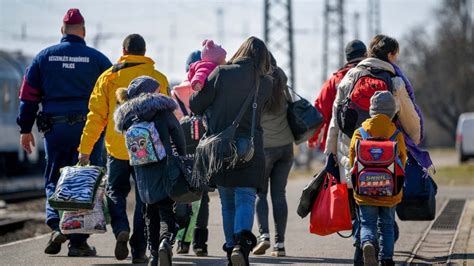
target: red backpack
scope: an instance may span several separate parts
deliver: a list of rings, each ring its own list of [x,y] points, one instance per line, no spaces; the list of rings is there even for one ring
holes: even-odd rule
[[[358,66],[361,70],[352,75],[352,86],[346,99],[342,103],[337,106],[336,120],[341,131],[349,137],[352,137],[354,130],[361,126],[362,122],[369,118],[370,98],[374,95],[376,91],[386,91],[393,92],[391,79],[393,75],[389,72],[387,70],[367,67]]]
[[[398,147],[396,139],[399,132],[397,129],[389,139],[377,138],[373,138],[363,128],[359,128],[362,139],[357,141],[356,146],[356,157],[352,173],[352,180],[357,194],[364,196],[393,196],[399,193],[403,184],[404,172],[403,166],[398,155]]]

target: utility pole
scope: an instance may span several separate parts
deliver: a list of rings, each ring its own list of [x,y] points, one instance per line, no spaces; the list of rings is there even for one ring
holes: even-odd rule
[[[337,64],[341,67],[344,63],[344,46],[345,42],[344,37],[345,33],[344,20],[344,0],[325,0],[324,4],[323,15],[323,49],[322,56],[322,74],[321,78],[322,82],[327,79],[329,66],[330,64],[329,59],[330,47],[336,46],[338,50],[336,53],[331,52],[331,54],[337,54],[337,57],[330,57],[333,58],[338,58]]]
[[[293,33],[292,10],[292,0],[264,0],[264,40],[266,43],[268,48],[277,60],[279,66],[284,70],[288,77],[289,85],[295,88],[295,80],[294,55]]]
[[[368,22],[367,20],[368,30],[368,40],[369,40],[374,36],[381,33],[381,29],[380,8],[380,0],[368,0],[367,16]]]
[[[353,25],[354,35],[354,39],[359,39],[360,37],[359,31],[360,23],[360,13],[356,11],[355,13],[354,11],[354,15],[353,20],[354,18]]]
[[[222,7],[218,7],[216,10],[217,24],[217,30],[218,42],[224,46],[225,47],[224,43],[225,41],[225,36],[224,17],[224,10]]]

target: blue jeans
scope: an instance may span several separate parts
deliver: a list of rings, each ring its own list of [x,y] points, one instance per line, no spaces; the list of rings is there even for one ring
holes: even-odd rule
[[[270,188],[273,211],[273,216],[275,227],[275,242],[284,242],[288,215],[288,208],[286,198],[286,187],[289,173],[293,163],[293,144],[289,144],[282,146],[269,148],[265,148],[265,176],[263,188],[257,195],[256,209],[258,225],[260,234],[269,233],[269,220],[268,216],[269,210],[267,198],[269,184],[270,182]]]
[[[119,160],[109,155],[107,160],[108,176],[109,176],[107,192],[108,206],[111,218],[111,224],[115,237],[122,231],[126,231],[130,232],[130,228],[126,209],[127,203],[126,198],[131,190],[130,175],[135,181],[135,173],[133,167],[130,165],[128,160]],[[145,222],[144,217],[144,205],[140,198],[137,188],[135,185],[135,207],[133,219],[133,231],[130,240],[131,251],[133,256],[146,250]]]
[[[234,242],[233,235],[244,230],[252,231],[252,229],[255,210],[256,188],[244,187],[225,187],[217,186],[221,201],[223,221],[223,225],[226,243],[227,247],[234,247]]]
[[[374,245],[379,244],[379,259],[392,259],[394,251],[394,233],[395,211],[395,207],[383,207],[362,205],[359,206],[360,220],[360,227],[361,248],[367,240]],[[377,231],[380,231],[378,242],[377,239]],[[380,229],[376,229],[379,225]]]

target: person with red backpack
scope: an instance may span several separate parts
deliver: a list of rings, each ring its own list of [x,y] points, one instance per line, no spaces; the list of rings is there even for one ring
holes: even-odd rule
[[[359,210],[360,230],[360,241],[363,254],[364,265],[378,265],[375,246],[379,246],[379,254],[381,265],[393,265],[395,206],[401,202],[404,179],[404,170],[407,158],[407,153],[403,135],[392,121],[397,111],[397,104],[391,93],[387,91],[377,91],[370,99],[370,118],[364,121],[361,127],[356,130],[351,140],[349,152],[349,163],[352,168],[351,176],[353,187],[353,194]],[[376,238],[379,233],[379,239]]]
[[[311,149],[317,147],[321,150],[325,149],[326,142],[329,125],[332,117],[332,107],[336,97],[337,87],[348,71],[353,68],[367,56],[367,49],[365,44],[359,40],[353,40],[346,45],[345,52],[347,63],[341,68],[334,73],[332,75],[329,79],[325,81],[320,91],[319,95],[315,101],[314,105],[322,115],[324,120],[323,123],[308,141],[308,145]]]
[[[370,99],[376,91],[388,91],[392,93],[399,108],[396,118],[400,127],[415,144],[420,143],[421,133],[420,118],[417,113],[413,102],[408,93],[402,78],[396,75],[396,71],[392,64],[396,61],[399,51],[398,42],[393,38],[383,35],[376,35],[370,43],[368,51],[368,58],[363,60],[355,67],[349,70],[337,87],[337,92],[333,107],[332,117],[329,126],[325,152],[329,156],[335,156],[338,163],[341,178],[341,182],[347,182],[348,188],[352,190],[349,159],[349,145],[355,129],[361,126],[362,122],[369,117]],[[356,250],[354,256],[354,264],[360,264],[362,259],[362,253],[359,247],[359,226],[356,218],[353,226]]]

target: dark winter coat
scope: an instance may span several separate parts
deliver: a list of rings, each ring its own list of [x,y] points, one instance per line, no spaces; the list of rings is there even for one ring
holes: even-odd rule
[[[190,107],[193,112],[200,115],[205,114],[208,125],[208,132],[217,133],[222,131],[232,124],[251,90],[255,90],[256,78],[255,72],[256,67],[252,58],[244,58],[239,60],[234,64],[220,66],[213,71],[208,78],[202,90],[192,95],[190,101]],[[252,160],[232,170],[223,171],[212,178],[211,181],[219,186],[228,187],[248,187],[261,188],[263,185],[263,180],[265,161],[263,146],[263,131],[261,125],[261,117],[264,105],[271,96],[272,81],[269,76],[262,76],[260,79],[260,84],[257,103],[256,127],[254,140],[255,146],[255,153]],[[236,132],[236,137],[250,137],[252,117],[252,104],[250,104],[244,114]]]
[[[117,108],[114,114],[115,125],[115,129],[120,132],[126,131],[132,124],[132,119],[136,116],[142,121],[154,121],[155,126],[168,156],[172,155],[173,151],[170,138],[174,144],[177,152],[181,155],[185,155],[185,139],[180,125],[173,112],[176,107],[176,103],[172,98],[159,94],[144,94],[126,102]],[[167,159],[165,158],[159,162],[151,164],[134,166],[136,177],[138,190],[142,201],[148,204],[152,204],[167,197],[174,181],[174,174],[170,174],[167,168]]]

